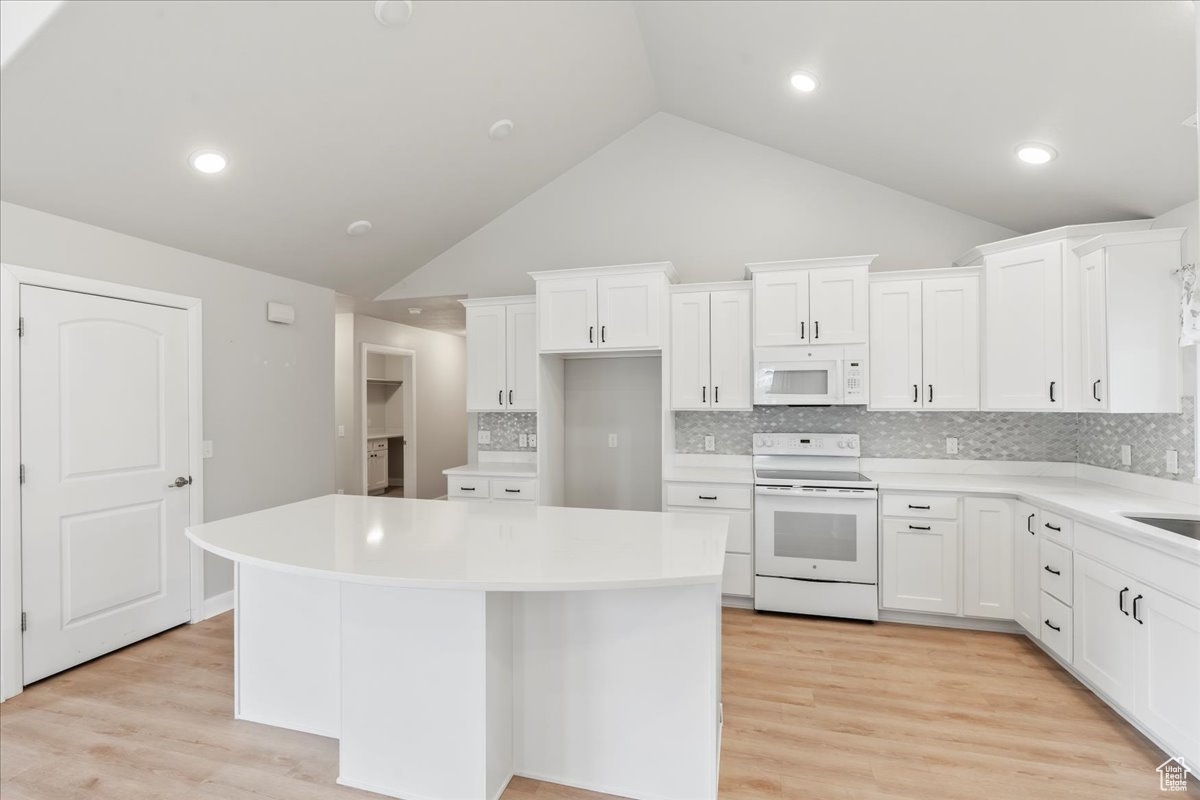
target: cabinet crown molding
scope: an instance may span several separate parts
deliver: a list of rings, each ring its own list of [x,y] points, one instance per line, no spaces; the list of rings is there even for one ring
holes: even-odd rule
[[[678,274],[672,262],[663,261],[633,264],[535,271],[526,273],[536,281],[544,279],[559,278],[572,278],[595,277],[614,275],[648,273],[664,273],[670,283],[678,283]]]
[[[732,291],[751,291],[752,285],[750,281],[743,280],[739,281],[732,281],[676,284],[668,288],[672,294],[680,293],[699,292]]]
[[[984,257],[1024,247],[1069,239],[1093,237],[1108,233],[1148,230],[1153,225],[1154,219],[1144,219],[1102,223],[1094,223],[1064,226],[980,245],[968,250],[954,261],[954,266],[973,266],[979,264]]]
[[[969,267],[922,268],[902,270],[889,270],[869,273],[868,280],[873,283],[896,281],[938,279],[972,277],[979,277],[982,273],[982,267]]]
[[[1124,245],[1144,244],[1162,242],[1180,241],[1187,229],[1181,227],[1177,228],[1165,228],[1128,232],[1106,233],[1087,240],[1074,248],[1075,255],[1083,256],[1102,248],[1113,246]]]
[[[460,299],[459,302],[465,307],[476,307],[531,303],[535,302],[536,295],[526,295],[474,298],[470,298]]]
[[[878,254],[852,256],[750,263],[745,264],[746,278],[752,278],[755,273],[780,271],[862,266],[867,267],[877,258]]]

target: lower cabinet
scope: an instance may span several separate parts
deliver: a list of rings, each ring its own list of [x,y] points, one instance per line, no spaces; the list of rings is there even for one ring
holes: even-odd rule
[[[666,511],[694,513],[722,514],[729,519],[722,585],[722,593],[727,596],[749,598],[753,596],[754,573],[753,542],[754,537],[753,516],[753,486],[746,484],[724,484],[669,482],[665,485]]]
[[[453,501],[469,501],[524,502],[532,503],[537,501],[538,482],[536,478],[512,478],[506,477],[450,475],[447,480],[447,499]]]
[[[1037,639],[1041,638],[1042,621],[1040,615],[1040,569],[1038,508],[1017,500],[1014,509],[1014,541],[1013,576],[1014,588],[1013,617],[1029,635]]]
[[[963,602],[962,615],[967,616],[1006,619],[1013,619],[1014,595],[1014,504],[1012,500],[998,498],[968,497],[963,500]]]
[[[955,614],[959,613],[959,534],[957,521],[922,519],[884,519],[881,528],[882,551],[880,555],[882,606],[890,609]]]

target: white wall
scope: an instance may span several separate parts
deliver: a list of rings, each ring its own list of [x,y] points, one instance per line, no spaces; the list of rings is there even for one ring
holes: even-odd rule
[[[0,260],[6,263],[70,274],[200,298],[203,303],[203,378],[204,438],[213,440],[214,456],[205,461],[204,507],[206,519],[212,520],[328,493],[334,484],[333,375],[333,291],[227,263],[12,204],[0,202]],[[227,561],[206,554],[205,595],[211,597],[232,588],[232,567]],[[287,327],[266,322],[266,302],[284,302],[296,308],[296,323]]]
[[[366,343],[409,349],[416,352],[415,397],[415,431],[405,433],[411,443],[415,438],[417,467],[415,476],[405,475],[406,497],[433,498],[446,494],[446,482],[441,470],[467,463],[467,416],[465,408],[465,339],[458,336],[409,326],[363,315],[337,314],[337,424],[346,426],[346,437],[337,439],[337,488],[348,494],[362,494],[361,451],[361,344]],[[415,495],[408,491],[415,480]]]
[[[669,260],[675,263],[683,282],[742,279],[744,262],[879,253],[876,269],[949,266],[956,256],[976,245],[1012,236],[1015,232],[814,163],[665,113],[658,113],[423,266],[380,297],[402,298],[465,293],[474,296],[532,293],[530,270]]]

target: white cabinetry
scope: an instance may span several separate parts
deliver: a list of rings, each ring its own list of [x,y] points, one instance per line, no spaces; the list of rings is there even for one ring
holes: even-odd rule
[[[1025,502],[1017,501],[1014,510],[1014,557],[1013,561],[1014,595],[1013,617],[1032,637],[1040,639],[1042,623],[1040,617],[1040,561],[1038,532],[1040,525],[1037,508]]]
[[[722,594],[732,597],[750,598],[753,594],[754,572],[753,543],[753,486],[749,484],[728,484],[672,481],[666,484],[666,511],[677,512],[723,514],[729,521],[722,588]]]
[[[754,281],[754,346],[866,343],[868,336],[868,266],[875,256],[746,264],[748,274]]]
[[[675,287],[671,297],[671,408],[676,409],[749,409],[751,388],[751,336],[750,291],[748,286],[726,289],[715,289],[715,285],[698,284],[694,286]]]
[[[897,280],[890,276],[872,282],[870,287],[871,407],[877,409],[927,409],[966,410],[979,408],[979,278],[974,275],[918,278],[914,272],[912,279]]]
[[[495,411],[536,411],[536,307],[531,297],[505,297],[461,301],[466,308],[467,352],[467,410],[472,412]]]
[[[957,504],[956,499],[952,509],[954,519],[937,519],[915,515],[898,518],[883,516],[881,532],[880,578],[882,606],[889,609],[954,614],[959,614],[959,586],[960,564]],[[922,495],[885,497],[884,513],[902,513],[905,506],[917,511],[933,512],[936,503]]]
[[[531,503],[536,502],[538,493],[537,479],[506,476],[487,475],[485,469],[476,474],[456,474],[448,476],[447,481],[448,490],[447,499],[453,501],[463,501],[524,502]]]
[[[1014,597],[1013,569],[1014,557],[1014,501],[996,498],[966,497],[963,502],[963,615],[1012,620]]]
[[[1134,655],[1132,647],[1134,630],[1127,624],[1131,618],[1130,609],[1134,582],[1122,573],[1082,555],[1075,555],[1074,605],[1075,613],[1073,666],[1086,678],[1119,705],[1132,708],[1134,688]]]
[[[662,347],[667,309],[667,291],[669,283],[675,280],[674,267],[668,262],[661,263],[529,273],[536,281],[538,348],[541,352],[576,352],[580,351],[658,349]]]
[[[1079,258],[1081,307],[1082,410],[1127,413],[1179,412],[1180,403],[1180,369],[1177,313],[1179,286],[1175,273],[1181,262],[1180,241],[1184,228],[1101,235],[1073,249]]]

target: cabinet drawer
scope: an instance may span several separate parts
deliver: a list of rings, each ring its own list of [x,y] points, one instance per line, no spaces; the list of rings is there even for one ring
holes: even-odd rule
[[[726,546],[726,553],[752,554],[754,533],[753,528],[753,514],[749,511],[704,510],[688,507],[668,506],[666,510],[670,512],[722,514],[728,517],[729,521]]]
[[[448,498],[478,498],[485,499],[489,497],[489,479],[464,476],[447,476]]]
[[[750,510],[753,503],[753,487],[749,485],[691,483],[670,483],[667,487],[667,505],[697,508],[725,508]]]
[[[490,497],[495,500],[516,500],[537,501],[537,481],[532,479],[514,479],[492,478],[490,482]]]
[[[1072,603],[1072,553],[1065,548],[1046,539],[1042,539],[1040,546],[1039,581],[1041,590],[1050,594],[1067,605]]]
[[[722,590],[724,594],[748,596],[752,595],[753,579],[753,560],[751,555],[727,553],[725,557],[722,584]]]
[[[1041,593],[1041,638],[1044,643],[1064,660],[1069,663],[1072,657],[1072,609],[1046,592]]]
[[[882,512],[884,516],[915,518],[958,519],[959,496],[915,495],[888,494],[883,496]]]
[[[1072,520],[1068,518],[1050,511],[1042,510],[1039,516],[1039,521],[1042,534],[1044,538],[1057,542],[1067,547],[1072,547]]]

